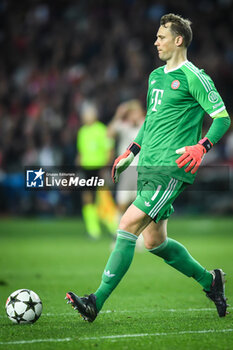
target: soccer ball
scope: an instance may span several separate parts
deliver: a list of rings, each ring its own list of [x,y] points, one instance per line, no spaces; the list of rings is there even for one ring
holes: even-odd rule
[[[19,289],[12,293],[8,298],[6,302],[6,312],[9,319],[14,323],[21,324],[32,323],[36,322],[39,318],[42,312],[42,303],[38,295],[34,292],[30,290],[26,289]]]

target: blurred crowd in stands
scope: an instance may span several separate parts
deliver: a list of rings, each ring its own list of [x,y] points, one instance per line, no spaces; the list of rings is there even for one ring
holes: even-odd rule
[[[145,108],[148,75],[155,68],[163,64],[158,58],[154,45],[160,17],[165,13],[174,12],[192,20],[194,36],[188,57],[198,67],[203,68],[211,76],[224,100],[229,114],[233,115],[233,102],[232,98],[233,84],[233,0],[202,0],[190,1],[157,0],[93,1],[89,0],[67,1],[44,1],[30,0],[14,1],[0,0],[0,178],[24,171],[24,166],[37,165],[74,165],[76,156],[76,142],[77,132],[80,127],[80,108],[84,102],[90,101],[97,106],[100,120],[106,124],[110,122],[119,104],[130,99],[139,99]],[[233,133],[232,128],[207,156],[205,161],[220,164],[233,164]],[[211,120],[207,117],[204,124],[204,130],[209,127]]]

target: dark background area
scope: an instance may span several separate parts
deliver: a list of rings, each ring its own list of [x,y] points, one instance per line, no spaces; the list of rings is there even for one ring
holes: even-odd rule
[[[24,166],[44,166],[74,165],[76,154],[76,138],[80,123],[80,106],[86,101],[93,101],[98,107],[100,120],[106,124],[110,121],[119,103],[137,97],[145,107],[148,75],[151,71],[164,63],[158,59],[154,44],[161,16],[166,13],[173,12],[191,20],[194,37],[188,53],[188,59],[211,76],[226,105],[228,112],[232,117],[233,109],[232,93],[233,89],[233,0],[198,0],[191,2],[183,0],[176,3],[170,0],[160,1],[32,1],[12,1],[0,0],[0,195],[0,214],[29,215],[35,214],[46,215],[75,215],[80,213],[80,194],[76,192],[65,192],[35,193],[24,191]],[[228,179],[231,175],[233,162],[233,127],[205,158],[205,163],[209,165],[227,166],[229,170],[227,178],[209,168],[209,174],[197,177],[204,189],[207,177],[212,184],[212,189],[206,192],[192,191],[185,194],[177,203],[177,212],[209,212],[229,214],[233,213],[232,182]],[[204,125],[204,133],[212,121],[207,115]],[[229,181],[228,189],[223,191],[221,183]]]

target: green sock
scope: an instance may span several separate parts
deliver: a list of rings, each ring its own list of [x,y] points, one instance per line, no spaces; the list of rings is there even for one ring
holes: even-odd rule
[[[161,245],[155,248],[148,251],[164,259],[165,262],[176,269],[184,274],[189,277],[193,277],[207,292],[208,290],[209,292],[213,277],[212,274],[203,267],[194,259],[183,245],[173,239],[167,238]]]
[[[96,299],[96,305],[99,313],[103,305],[106,300],[121,280],[127,271],[133,259],[137,236],[126,231],[122,230],[117,230],[117,239],[115,247],[113,251],[110,256],[102,276],[102,281],[99,287],[95,293]]]
[[[98,216],[97,209],[95,204],[90,203],[83,206],[82,211],[83,217],[88,234],[94,238],[99,238],[101,235],[101,229]]]

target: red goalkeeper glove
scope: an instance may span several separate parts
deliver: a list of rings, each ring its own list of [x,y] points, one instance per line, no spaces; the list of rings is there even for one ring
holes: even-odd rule
[[[213,145],[206,137],[201,140],[196,145],[192,146],[188,146],[181,148],[177,150],[176,151],[177,154],[183,154],[176,161],[177,164],[180,169],[188,163],[190,164],[184,169],[186,173],[190,171],[190,169],[192,174],[195,174],[199,167],[205,154],[212,148]]]
[[[131,143],[127,149],[124,153],[124,154],[119,156],[115,161],[112,168],[112,179],[113,183],[117,183],[119,180],[119,176],[121,172],[122,172],[130,165],[134,158],[139,152],[141,148],[139,145],[133,142],[134,143]]]

